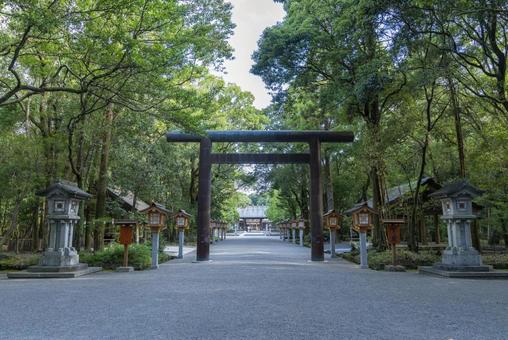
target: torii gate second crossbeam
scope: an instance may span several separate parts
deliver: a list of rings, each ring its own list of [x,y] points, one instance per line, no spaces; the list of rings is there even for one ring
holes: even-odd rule
[[[279,130],[277,131],[208,131],[202,136],[177,132],[167,132],[166,137],[168,142],[200,142],[197,232],[197,261],[209,261],[210,236],[209,232],[211,197],[211,164],[284,164],[297,163],[310,164],[310,214],[311,236],[311,261],[324,261],[323,228],[323,208],[320,143],[348,143],[353,142],[354,136],[352,132],[318,131],[301,131]],[[243,153],[212,153],[212,142],[252,142],[256,143],[275,142],[284,142],[288,143],[303,142],[309,144],[309,153],[265,154]]]

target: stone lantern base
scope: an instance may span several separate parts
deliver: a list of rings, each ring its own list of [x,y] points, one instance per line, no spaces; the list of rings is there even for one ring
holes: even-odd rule
[[[7,278],[73,278],[103,270],[101,267],[88,267],[88,265],[83,263],[79,263],[79,256],[77,252],[74,248],[70,247],[68,248],[61,248],[57,250],[51,249],[51,248],[45,251],[40,261],[39,265],[31,266],[26,271],[14,272],[7,273]]]
[[[58,249],[57,250],[51,249],[46,250],[43,255],[40,262],[40,266],[50,266],[71,267],[79,265],[79,256],[77,252],[72,246],[68,248]]]
[[[489,271],[491,268],[488,266],[482,264],[481,257],[478,251],[473,248],[467,249],[458,248],[454,247],[455,248],[448,248],[443,251],[442,262],[434,264],[433,267],[440,270],[457,271]]]
[[[7,273],[7,277],[13,279],[20,278],[18,279],[37,278],[74,278],[88,274],[89,274],[103,270],[101,267],[90,267],[86,264],[81,264],[71,267],[43,266],[35,266],[29,267],[26,271],[14,272]]]
[[[492,267],[487,265],[483,265],[481,259],[480,253],[473,248],[467,249],[455,248],[447,248],[443,253],[441,262],[435,264],[431,267],[419,267],[418,269],[420,274],[428,274],[452,278],[489,278],[508,279],[508,272],[504,272],[494,271]]]

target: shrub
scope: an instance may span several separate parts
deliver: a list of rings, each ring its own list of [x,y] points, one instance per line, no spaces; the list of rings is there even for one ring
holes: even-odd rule
[[[416,253],[401,249],[397,249],[397,264],[401,265],[409,269],[417,269],[418,266],[429,266],[436,262],[439,262],[440,258],[439,256],[430,252],[424,252]],[[385,265],[388,265],[392,263],[392,257],[391,250],[381,252],[377,252],[374,250],[369,250],[368,255],[368,262],[369,268],[376,270],[384,270]],[[355,263],[360,263],[359,255],[359,251],[355,250],[354,252],[342,254],[343,258]]]
[[[1,254],[0,259],[0,270],[22,270],[27,268],[30,266],[38,264],[41,255],[35,254]]]
[[[508,269],[508,254],[489,254],[487,255],[482,255],[482,260],[483,264],[487,265],[491,265],[496,269]]]
[[[124,248],[123,245],[117,244],[112,244],[103,250],[94,254],[92,253],[80,253],[80,262],[86,263],[92,266],[99,266],[105,269],[115,269],[123,265],[123,252]],[[151,247],[145,244],[141,244],[137,245],[135,244],[129,246],[129,266],[133,267],[137,270],[143,270],[151,267]],[[171,259],[172,257],[164,253],[159,253],[159,263],[165,262]]]

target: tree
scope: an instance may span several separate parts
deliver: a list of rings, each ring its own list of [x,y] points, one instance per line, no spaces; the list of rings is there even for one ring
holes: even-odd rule
[[[384,190],[384,170],[381,120],[384,112],[391,109],[392,101],[406,83],[405,75],[395,67],[389,45],[382,42],[398,29],[390,23],[390,7],[386,2],[368,1],[322,1],[292,0],[284,2],[287,15],[283,22],[266,30],[259,43],[259,48],[254,55],[255,64],[252,71],[261,76],[267,85],[284,99],[287,95],[287,84],[305,91],[310,87],[319,87],[321,92],[326,94],[335,93],[335,97],[330,97],[330,102],[340,106],[343,113],[362,118],[365,123],[366,134],[364,138],[369,138],[367,156],[370,161],[369,175],[371,179],[374,207],[383,216]],[[385,248],[384,229],[376,217],[374,241],[379,250]],[[386,18],[382,21],[377,19]]]

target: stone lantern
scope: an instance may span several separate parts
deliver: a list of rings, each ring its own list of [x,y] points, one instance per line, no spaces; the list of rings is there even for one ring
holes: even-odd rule
[[[185,210],[180,209],[177,214],[176,213],[174,217],[176,226],[178,230],[179,236],[179,247],[178,258],[183,258],[183,250],[184,240],[185,230],[189,229],[189,220],[191,216],[191,215],[186,212],[185,211]]]
[[[49,228],[49,240],[48,245],[40,261],[39,265],[30,267],[26,272],[13,273],[9,273],[7,277],[14,278],[71,278],[102,270],[100,267],[89,267],[85,264],[79,263],[79,256],[73,245],[74,228],[80,219],[79,214],[79,209],[80,203],[84,200],[89,199],[91,195],[82,190],[74,183],[62,180],[59,180],[44,190],[37,192],[37,195],[46,197],[47,201],[48,213],[46,217]]]
[[[285,224],[286,235],[286,239],[288,240],[289,243],[291,240],[290,241],[291,237],[291,220],[287,220]]]
[[[282,221],[280,224],[280,228],[282,236],[282,241],[285,242],[286,238],[286,226],[285,221]]]
[[[367,237],[366,235],[367,231],[371,229],[373,224],[373,216],[378,213],[368,206],[367,202],[363,202],[365,203],[359,205],[348,211],[352,216],[353,225],[353,229],[359,233],[360,239],[360,268],[364,269],[368,269],[367,246]]]
[[[326,226],[330,231],[330,247],[331,257],[334,258],[336,257],[335,249],[336,239],[336,233],[340,228],[340,224],[342,217],[341,215],[334,210],[330,210],[323,216],[325,220],[325,224]]]
[[[211,232],[210,234],[212,238],[211,243],[215,243],[217,242],[215,236],[215,231],[217,226],[217,222],[215,220],[211,220],[210,223],[210,228]]]
[[[222,239],[223,221],[219,220],[217,223],[217,235],[218,241],[221,241]]]
[[[291,227],[292,239],[293,243],[297,244],[296,243],[296,230],[298,222],[296,219],[292,219],[294,220],[291,220]]]
[[[225,221],[224,220],[223,227],[223,240],[226,240],[228,225],[229,224]]]
[[[300,218],[300,219],[298,222],[299,236],[300,246],[303,247],[304,245],[304,238],[305,220],[302,218]]]
[[[419,267],[420,272],[425,272],[450,277],[503,277],[508,278],[508,272],[493,272],[491,266],[483,265],[479,252],[472,247],[471,232],[471,225],[473,221],[477,216],[473,214],[472,205],[472,199],[484,193],[484,191],[474,187],[465,180],[459,180],[443,187],[429,196],[441,200],[443,215],[441,218],[447,224],[448,242],[448,246],[443,252],[441,262],[435,264],[431,267]]]
[[[146,213],[147,217],[148,225],[150,227],[152,236],[152,264],[151,268],[156,269],[159,267],[158,262],[159,240],[160,236],[160,231],[166,228],[166,223],[169,212],[164,206],[158,203],[152,202],[150,206],[141,212]]]

